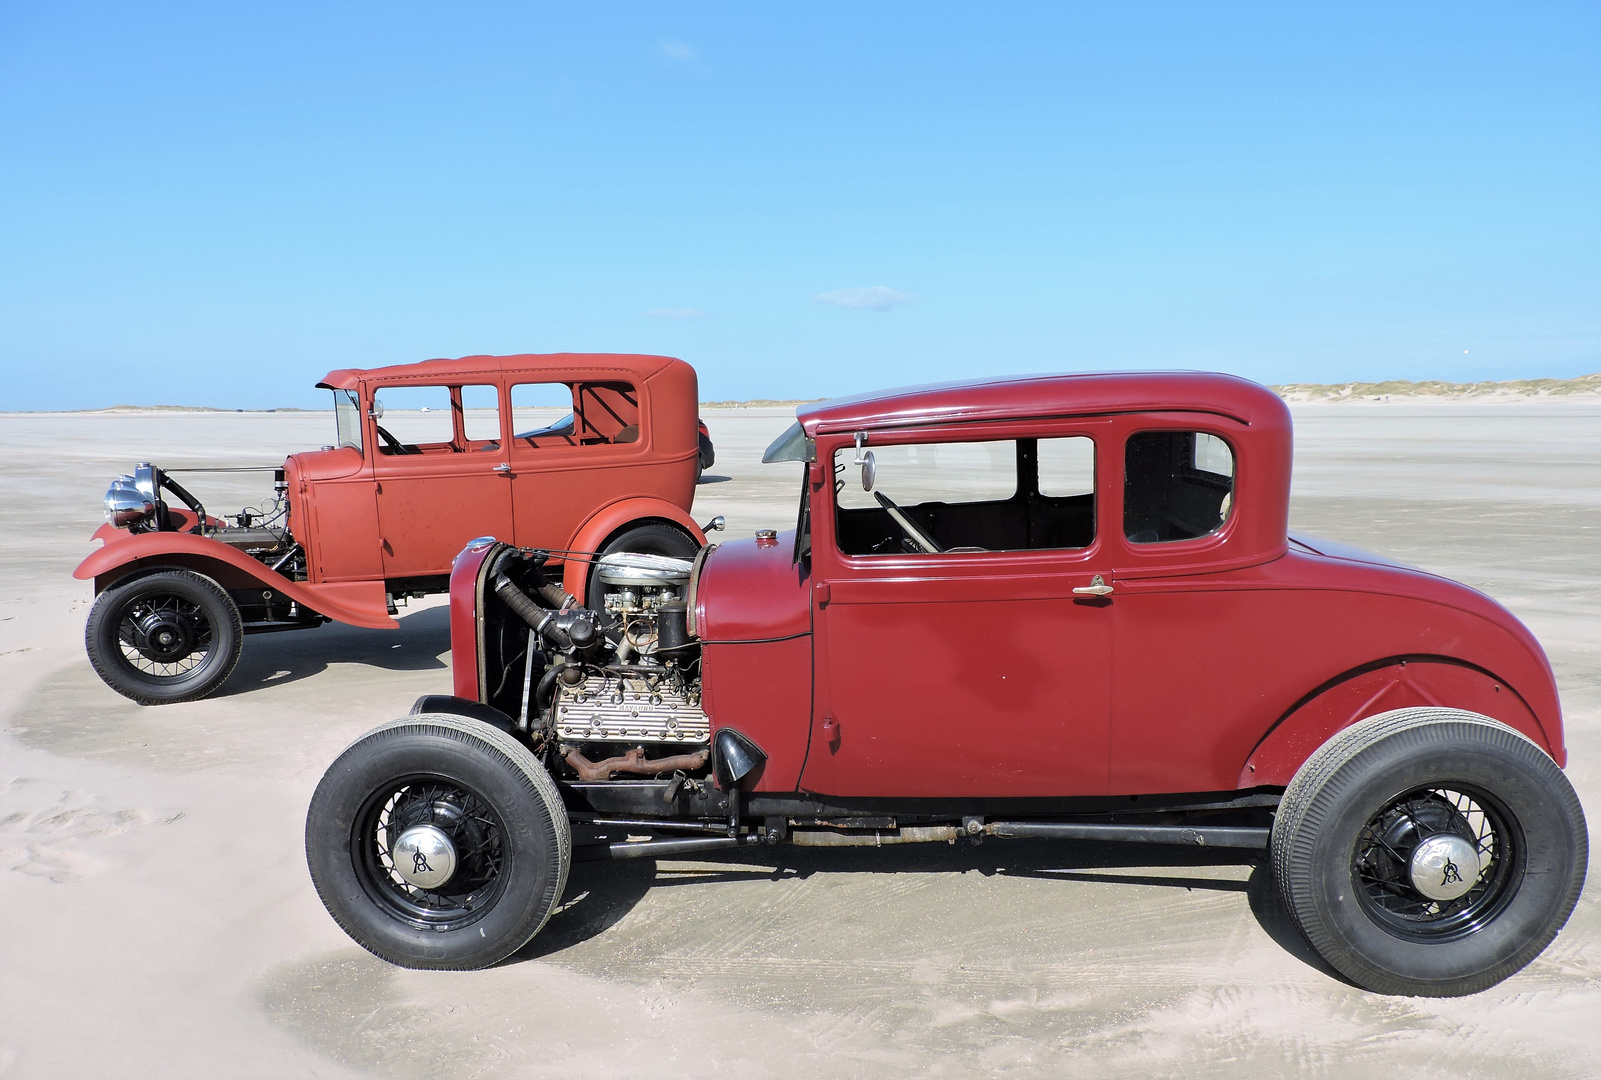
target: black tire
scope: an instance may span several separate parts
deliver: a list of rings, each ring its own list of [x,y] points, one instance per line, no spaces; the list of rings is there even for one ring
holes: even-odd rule
[[[105,590],[95,601],[87,621],[84,644],[93,668],[107,685],[142,706],[197,700],[210,694],[228,678],[239,660],[244,632],[240,614],[231,597],[213,579],[189,570],[167,570],[147,574]]]
[[[658,522],[650,522],[630,527],[616,535],[601,548],[596,557],[623,551],[666,556],[674,558],[693,560],[701,547],[689,534],[679,527]],[[598,611],[601,606],[603,590],[593,567],[586,583],[585,606]]]
[[[353,940],[381,958],[402,967],[439,970],[472,970],[491,966],[521,948],[541,930],[562,896],[571,859],[570,828],[556,784],[528,749],[508,735],[482,722],[443,714],[425,714],[394,721],[363,736],[342,753],[318,784],[308,811],[305,843],[311,879],[327,910]],[[388,853],[410,827],[421,824],[443,830],[451,841],[451,876],[429,889],[408,884]]]
[[[1310,757],[1287,787],[1273,828],[1270,858],[1284,905],[1313,949],[1352,983],[1374,992],[1419,996],[1459,996],[1484,990],[1520,970],[1544,950],[1570,916],[1584,883],[1588,853],[1586,822],[1574,789],[1555,762],[1529,739],[1497,721],[1473,713],[1443,708],[1413,708],[1372,716],[1337,735]],[[1455,835],[1481,866],[1463,872],[1447,857],[1438,884],[1429,870],[1413,867],[1423,841]],[[1432,898],[1419,889],[1467,890],[1461,896]]]

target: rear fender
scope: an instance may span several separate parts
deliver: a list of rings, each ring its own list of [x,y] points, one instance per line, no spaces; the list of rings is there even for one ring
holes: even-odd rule
[[[1499,720],[1530,738],[1562,766],[1566,755],[1554,747],[1533,711],[1515,689],[1489,672],[1445,657],[1420,656],[1388,659],[1358,668],[1319,688],[1314,695],[1300,703],[1274,725],[1253,750],[1239,773],[1238,787],[1285,786],[1311,754],[1339,732],[1365,718],[1399,708],[1427,706],[1462,709]]]
[[[381,581],[311,585],[290,580],[247,555],[214,539],[188,533],[160,532],[131,535],[112,529],[114,537],[102,536],[108,525],[94,535],[108,542],[89,556],[74,570],[74,578],[94,581],[97,594],[129,576],[169,568],[191,569],[214,579],[225,589],[267,588],[316,612],[350,625],[378,629],[398,629],[398,623],[388,615],[384,586]]]
[[[619,501],[602,508],[585,521],[568,544],[569,550],[577,552],[596,552],[615,534],[630,526],[658,521],[683,528],[698,545],[705,545],[705,537],[700,527],[688,513],[676,505],[665,500],[651,497],[636,497]],[[568,558],[564,567],[563,588],[583,603],[591,561],[586,558]]]

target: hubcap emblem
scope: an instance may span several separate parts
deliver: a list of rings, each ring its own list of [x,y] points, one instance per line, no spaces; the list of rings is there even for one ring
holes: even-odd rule
[[[1455,900],[1468,892],[1478,880],[1482,868],[1477,848],[1465,838],[1451,834],[1436,834],[1419,843],[1410,860],[1409,875],[1414,888],[1428,898],[1439,901]]]
[[[405,830],[396,841],[391,851],[394,872],[408,884],[423,889],[434,890],[448,882],[455,872],[457,861],[455,847],[445,832],[436,826],[426,824],[413,826]]]

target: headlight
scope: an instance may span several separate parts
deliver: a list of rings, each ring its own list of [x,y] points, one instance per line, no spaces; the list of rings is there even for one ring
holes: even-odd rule
[[[133,476],[122,475],[113,481],[106,494],[104,502],[106,520],[118,528],[133,524],[151,513],[154,509],[153,502],[140,490]]]

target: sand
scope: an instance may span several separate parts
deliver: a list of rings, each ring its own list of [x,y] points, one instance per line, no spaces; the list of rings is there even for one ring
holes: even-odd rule
[[[825,852],[788,849],[714,860],[581,864],[550,927],[515,960],[487,973],[402,972],[367,955],[323,911],[306,874],[300,833],[311,788],[343,745],[429,691],[449,691],[448,634],[439,600],[412,604],[395,633],[339,628],[248,638],[239,670],[221,694],[201,703],[140,709],[99,683],[81,651],[90,588],[69,575],[90,546],[107,480],[142,459],[169,465],[276,464],[285,452],[329,441],[331,415],[192,413],[0,416],[0,897],[9,918],[0,943],[0,1077],[580,1077],[705,1075],[849,1077],[952,1076],[1594,1076],[1601,1039],[1601,884],[1593,880],[1558,941],[1523,973],[1476,997],[1443,1001],[1372,996],[1332,978],[1303,947],[1274,905],[1265,870],[1237,856],[1202,857],[1147,847],[1004,843]],[[1527,621],[1549,650],[1564,696],[1573,781],[1594,815],[1601,804],[1601,403],[1546,401],[1299,404],[1294,527],[1368,547],[1482,587]],[[789,422],[789,408],[707,409],[719,460],[697,496],[696,516],[727,515],[730,537],[793,523],[796,467],[759,465],[760,448]],[[232,510],[267,493],[263,475],[194,478],[207,506]]]

